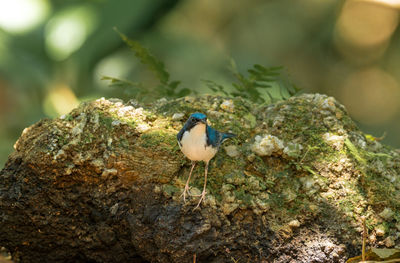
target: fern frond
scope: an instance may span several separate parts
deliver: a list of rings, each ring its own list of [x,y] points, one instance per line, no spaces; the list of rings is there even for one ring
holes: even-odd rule
[[[119,34],[121,38],[135,54],[136,57],[140,60],[142,64],[146,65],[150,71],[154,73],[162,84],[167,85],[169,81],[170,75],[166,70],[163,62],[159,60],[154,56],[151,53],[148,49],[144,47],[138,42],[130,39],[116,28],[113,29]]]
[[[183,88],[179,89],[178,86],[182,83],[179,81],[170,81],[170,74],[166,69],[164,63],[156,58],[148,49],[144,47],[138,42],[130,39],[116,28],[114,28],[121,38],[134,53],[134,54],[140,61],[144,65],[152,72],[159,81],[160,84],[153,89],[152,90],[154,98],[163,97],[163,96],[170,97],[182,97],[190,94],[193,91],[187,88]],[[140,83],[136,83],[115,78],[109,77],[103,77],[104,80],[111,80],[111,86],[126,87],[136,89],[141,89],[141,91],[136,91],[136,93],[145,93],[144,88],[143,90],[144,85]]]

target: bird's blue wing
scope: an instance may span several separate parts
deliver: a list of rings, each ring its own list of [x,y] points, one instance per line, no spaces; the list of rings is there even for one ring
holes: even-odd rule
[[[235,137],[236,135],[232,133],[225,133],[219,132],[211,127],[207,125],[207,130],[206,128],[207,136],[207,145],[211,145],[214,147],[219,147],[222,143],[224,141],[229,138]]]
[[[220,133],[222,134],[221,139],[221,143],[227,139],[230,138],[235,137],[236,135],[232,133]]]
[[[206,131],[207,135],[207,146],[211,145],[213,147],[217,147],[219,146],[220,134],[220,133],[211,127],[207,125]]]

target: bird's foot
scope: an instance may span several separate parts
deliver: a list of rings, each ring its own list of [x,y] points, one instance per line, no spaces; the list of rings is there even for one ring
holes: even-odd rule
[[[201,195],[198,196],[201,196],[199,201],[197,205],[193,210],[197,209],[197,207],[198,209],[200,205],[203,200],[205,200],[206,192],[204,189]]]
[[[190,189],[189,185],[185,185],[185,188],[180,197],[181,199],[183,195],[184,202],[186,203],[186,194],[190,196],[191,195],[189,191]]]

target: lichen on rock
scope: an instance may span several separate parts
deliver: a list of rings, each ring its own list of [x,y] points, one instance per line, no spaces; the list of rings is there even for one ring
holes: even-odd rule
[[[334,98],[318,94],[305,94],[269,105],[254,105],[241,98],[225,98],[216,96],[188,97],[172,100],[162,99],[152,104],[142,105],[136,101],[124,102],[118,99],[102,99],[84,103],[69,114],[53,120],[43,120],[24,130],[0,175],[0,246],[6,247],[16,260],[24,262],[59,262],[65,261],[86,262],[188,262],[196,255],[198,262],[262,262],[286,262],[293,260],[300,262],[342,262],[360,251],[360,218],[365,215],[368,228],[372,230],[369,239],[372,245],[393,247],[399,245],[400,205],[400,153],[365,135],[358,129],[345,110]],[[235,133],[237,137],[226,142],[212,161],[207,184],[207,197],[200,210],[191,211],[198,200],[193,196],[185,204],[180,196],[191,166],[179,150],[176,140],[176,135],[186,118],[193,112],[207,113],[210,124],[218,130]],[[203,185],[204,166],[200,164],[195,168],[191,192],[195,195]]]

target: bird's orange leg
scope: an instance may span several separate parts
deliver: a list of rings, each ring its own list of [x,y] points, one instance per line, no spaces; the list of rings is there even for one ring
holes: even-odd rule
[[[200,199],[197,205],[193,210],[197,209],[200,205],[203,200],[205,199],[206,193],[206,186],[207,180],[208,166],[209,162],[206,162],[205,167],[205,177],[203,189]]]
[[[185,185],[185,188],[183,192],[180,197],[184,196],[183,197],[185,203],[186,201],[186,192],[189,196],[190,195],[189,190],[190,189],[189,184],[192,173],[196,163],[193,160],[192,165],[189,176]]]

